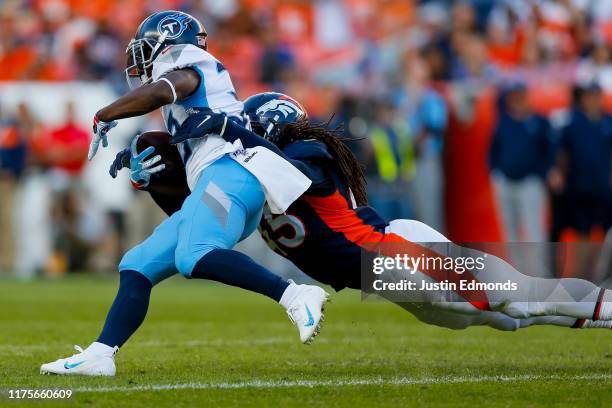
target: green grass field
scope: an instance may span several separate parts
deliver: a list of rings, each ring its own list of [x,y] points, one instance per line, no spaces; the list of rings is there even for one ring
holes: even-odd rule
[[[307,407],[320,406],[367,407],[390,406],[612,406],[612,333],[608,330],[573,330],[550,327],[529,328],[515,333],[504,333],[485,328],[454,331],[423,325],[396,306],[380,302],[362,302],[358,292],[337,293],[327,309],[324,330],[311,347],[299,344],[297,334],[280,307],[267,299],[237,289],[178,279],[163,284],[154,290],[149,315],[143,327],[118,354],[118,375],[114,378],[53,377],[39,375],[39,364],[73,353],[72,344],[88,345],[98,333],[116,290],[116,282],[108,280],[72,279],[62,281],[0,282],[0,406],[59,406],[59,402],[29,402],[8,400],[6,390],[17,388],[72,388],[75,394],[69,406],[115,407],[134,406],[294,406]]]

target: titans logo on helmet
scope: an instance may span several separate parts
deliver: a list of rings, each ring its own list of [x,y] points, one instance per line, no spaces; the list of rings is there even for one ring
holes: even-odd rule
[[[157,29],[161,35],[166,34],[166,39],[175,39],[179,37],[184,32],[187,27],[187,24],[191,21],[191,17],[181,14],[173,14],[166,17],[159,21]]]
[[[282,114],[285,119],[292,115],[296,115],[296,117],[304,116],[304,112],[297,104],[292,101],[288,99],[274,99],[264,104],[256,110],[256,115],[261,116],[270,112],[276,115],[280,118]]]

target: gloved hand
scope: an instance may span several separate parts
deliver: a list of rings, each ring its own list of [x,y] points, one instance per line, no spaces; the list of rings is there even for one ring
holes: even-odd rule
[[[211,111],[206,112],[200,112],[190,115],[176,131],[170,141],[171,144],[177,144],[193,138],[200,138],[210,134],[214,134],[223,136],[227,123],[228,117],[223,113],[215,113]]]
[[[141,190],[146,188],[150,183],[152,175],[160,172],[165,169],[165,164],[156,165],[161,159],[161,155],[156,155],[151,158],[149,158],[155,151],[154,146],[150,146],[137,155],[137,144],[140,134],[133,138],[130,148],[125,149],[118,153],[109,171],[110,175],[115,178],[119,170],[128,166],[131,170],[130,180],[134,188]]]
[[[128,147],[119,152],[116,156],[109,170],[109,174],[110,174],[112,178],[116,178],[118,173],[121,169],[130,167],[130,160],[132,156],[130,147]]]
[[[90,146],[88,154],[88,160],[91,160],[95,155],[98,149],[100,142],[102,142],[103,147],[107,147],[108,145],[107,135],[108,131],[116,126],[118,122],[117,121],[107,122],[100,121],[97,115],[95,115],[93,121],[93,137]]]

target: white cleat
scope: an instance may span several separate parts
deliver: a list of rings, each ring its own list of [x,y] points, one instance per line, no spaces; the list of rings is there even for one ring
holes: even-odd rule
[[[43,364],[40,369],[40,374],[74,375],[93,376],[115,376],[116,368],[114,358],[114,354],[110,355],[95,355],[83,349],[79,346],[74,347],[79,353],[67,358],[59,359],[54,362]],[[118,348],[115,348],[115,353],[117,352]]]
[[[292,322],[299,329],[301,343],[310,344],[314,338],[320,331],[324,317],[323,312],[325,303],[329,300],[329,294],[319,287],[314,285],[297,285],[290,280],[290,284],[295,286],[292,289],[293,298],[288,301],[287,312],[289,318]]]

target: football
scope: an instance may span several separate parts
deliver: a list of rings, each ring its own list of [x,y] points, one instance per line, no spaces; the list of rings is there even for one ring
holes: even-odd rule
[[[162,159],[160,163],[165,164],[165,169],[153,176],[147,190],[156,193],[166,195],[179,195],[184,197],[189,194],[189,189],[187,184],[184,165],[178,151],[177,147],[169,143],[171,135],[165,131],[150,131],[142,133],[137,142],[138,154],[150,146],[155,147],[155,154],[161,155]]]

